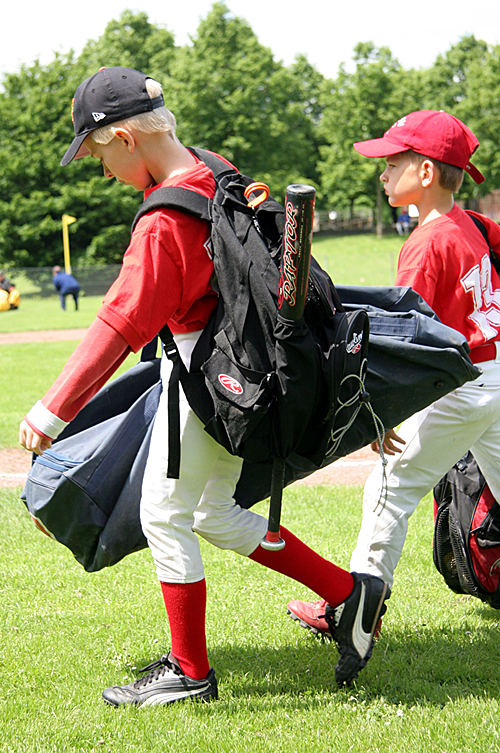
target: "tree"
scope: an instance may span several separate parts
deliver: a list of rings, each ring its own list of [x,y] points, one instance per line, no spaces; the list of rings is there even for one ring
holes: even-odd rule
[[[354,49],[352,73],[342,65],[335,80],[327,80],[301,55],[288,68],[274,59],[270,50],[261,44],[246,21],[231,14],[224,2],[215,2],[189,44],[178,48],[169,29],[151,24],[145,13],[127,10],[109,24],[100,38],[89,41],[80,55],[57,55],[47,67],[37,62],[3,78],[0,99],[0,230],[2,234],[0,265],[38,266],[62,261],[61,217],[65,212],[79,219],[70,227],[72,258],[75,263],[119,263],[129,237],[130,225],[138,204],[138,193],[114,181],[103,181],[95,160],[76,160],[64,171],[58,163],[74,135],[69,106],[77,84],[104,65],[124,65],[143,70],[163,83],[167,105],[177,117],[180,140],[219,152],[256,179],[266,181],[277,199],[283,199],[287,183],[310,182],[318,188],[317,207],[352,209],[363,204],[376,209],[378,230],[390,212],[380,189],[381,162],[360,157],[351,147],[354,141],[381,136],[396,119],[414,109],[446,109],[469,124],[482,144],[473,160],[488,178],[480,188],[467,179],[459,197],[470,201],[500,185],[500,156],[496,147],[500,94],[500,46],[490,47],[468,34],[437,59],[432,67],[422,70],[403,70],[388,48],[377,48],[370,42],[359,43]]]
[[[113,20],[108,23],[102,36],[87,43],[80,56],[80,63],[85,66],[88,73],[83,75],[91,75],[103,66],[121,66],[134,68],[151,75],[161,72],[162,76],[168,75],[176,51],[173,34],[164,27],[151,24],[146,13],[142,12],[135,13],[126,9],[117,20]]]
[[[469,202],[490,192],[495,188],[500,187],[500,154],[498,148],[498,124],[500,117],[500,45],[485,49],[484,43],[477,43],[476,50],[477,54],[469,60],[466,78],[463,83],[464,87],[464,95],[453,110],[453,114],[460,118],[472,129],[481,144],[473,157],[473,162],[485,175],[485,182],[478,186],[466,178],[459,196]]]
[[[176,49],[171,32],[151,24],[144,13],[124,12],[118,20],[109,23],[100,39],[89,41],[77,60],[72,53],[44,67],[37,63],[5,78],[5,89],[0,95],[0,117],[6,138],[0,139],[0,225],[5,240],[0,252],[0,264],[51,265],[61,255],[61,215],[66,212],[78,218],[78,223],[70,227],[72,256],[76,262],[115,262],[121,259],[137,203],[137,194],[124,186],[97,178],[98,167],[92,160],[78,160],[62,171],[58,162],[74,135],[69,108],[76,85],[103,65],[124,65],[144,70],[163,83],[167,103],[179,120],[179,136],[187,143],[204,146],[223,153],[245,171],[268,183],[279,198],[288,182],[316,181],[317,145],[315,141],[320,75],[301,58],[290,69],[274,61],[270,50],[261,46],[245,20],[231,17],[225,5],[217,2],[200,27],[192,45]]]
[[[421,93],[419,109],[443,109],[460,117],[457,113],[457,108],[469,97],[469,72],[472,67],[478,64],[482,66],[486,59],[488,47],[484,41],[476,40],[473,35],[465,35],[444,54],[439,54],[431,67],[427,70],[426,84]]]
[[[71,126],[69,107],[73,91],[74,59],[71,54],[64,58],[57,55],[54,63],[44,68],[37,63],[30,67],[23,67],[19,73],[6,76],[3,82],[4,90],[0,95],[0,118],[6,138],[0,139],[0,226],[2,233],[1,262],[29,266],[45,263],[60,244],[60,231],[57,237],[58,218],[53,213],[58,191],[54,191],[54,184],[58,182],[60,170],[57,166],[62,155],[61,143],[68,143],[70,133],[65,121]]]
[[[499,161],[496,148],[497,136],[491,128],[491,118],[498,118],[499,109],[495,102],[495,92],[499,92],[498,73],[498,51],[490,50],[484,41],[478,40],[472,35],[465,35],[444,54],[438,55],[433,65],[428,69],[422,109],[444,109],[459,118],[471,128],[481,143],[481,147],[474,159],[474,163],[487,174],[489,180],[479,186],[466,176],[458,197],[468,205],[478,197],[490,191],[493,185],[497,184],[500,178]]]
[[[460,198],[472,206],[475,199],[488,193],[500,185],[500,155],[498,149],[498,139],[497,126],[500,116],[500,45],[489,47],[483,42],[469,36],[464,38],[444,56],[439,56],[430,72],[431,76],[441,95],[436,101],[440,103],[445,102],[449,112],[461,119],[473,130],[479,141],[479,147],[473,158],[473,162],[485,176],[485,182],[478,186],[472,180],[465,178],[463,187],[460,191]]]
[[[74,134],[70,115],[71,101],[77,85],[105,63],[127,65],[140,69],[146,66],[150,54],[160,64],[165,65],[175,53],[172,34],[163,29],[152,26],[144,13],[133,14],[126,10],[119,20],[110,22],[101,38],[88,43],[77,61],[72,53],[66,56],[56,56],[54,62],[44,67],[37,63],[5,77],[0,95],[0,119],[6,138],[0,139],[0,226],[3,236],[0,258],[1,265],[43,266],[62,261],[61,215],[68,213],[78,218],[78,223],[70,227],[72,256],[77,261],[89,263],[120,262],[130,235],[130,226],[137,204],[137,193],[117,183],[95,178],[100,168],[91,160],[77,160],[64,170],[58,164]]]
[[[172,67],[172,76],[167,85],[169,105],[177,117],[179,136],[184,143],[201,146],[221,153],[245,172],[269,183],[274,194],[283,195],[286,183],[313,179],[315,174],[315,145],[311,136],[313,117],[304,107],[304,77],[311,76],[312,68],[307,72],[303,60],[292,70],[274,61],[271,51],[260,44],[247,22],[240,18],[232,17],[224,3],[217,2],[200,25],[191,45],[180,49]]]
[[[349,74],[342,64],[336,81],[326,81],[322,97],[323,115],[319,129],[324,144],[320,149],[321,158],[318,167],[321,178],[322,200],[330,206],[351,209],[357,204],[367,204],[377,210],[377,232],[382,231],[382,196],[378,177],[381,171],[380,162],[360,157],[353,149],[353,142],[381,136],[401,113],[402,102],[405,98],[404,78],[401,67],[388,48],[377,48],[370,42],[357,44],[354,51],[355,71]]]

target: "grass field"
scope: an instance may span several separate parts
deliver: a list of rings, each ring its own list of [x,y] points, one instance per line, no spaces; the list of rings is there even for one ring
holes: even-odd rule
[[[319,262],[328,272],[337,285],[389,285],[393,283],[395,277],[397,258],[401,245],[400,236],[388,235],[378,238],[373,233],[347,236],[324,236],[314,240],[312,252]]]
[[[13,345],[0,345],[0,352],[2,356],[2,368],[0,372],[0,391],[2,410],[2,430],[0,434],[0,448],[13,447],[17,445],[19,421],[31,407],[48,389],[75,348],[77,343],[73,340],[47,343],[25,343]],[[115,374],[113,379],[139,360],[139,356],[131,353]]]
[[[498,614],[473,598],[459,597],[448,590],[433,567],[431,554],[432,512],[430,499],[426,499],[415,513],[381,636],[371,660],[352,688],[337,690],[332,679],[338,652],[331,644],[321,644],[284,615],[288,598],[311,596],[306,589],[239,556],[202,544],[209,588],[207,626],[210,659],[218,674],[220,701],[206,705],[187,704],[153,709],[110,709],[101,701],[101,690],[108,685],[132,681],[136,668],[161,655],[169,646],[164,609],[148,551],[137,552],[109,570],[86,574],[65,548],[43,536],[32,524],[14,490],[0,492],[2,618],[0,625],[0,750],[12,753],[154,753],[196,751],[200,753],[290,753],[318,751],[337,753],[497,753],[500,683]],[[297,488],[285,493],[283,522],[326,556],[345,566],[359,525],[361,488]],[[266,514],[265,503],[255,508]]]
[[[74,312],[72,299],[67,301],[67,311],[60,309],[59,299],[57,295],[51,298],[21,298],[20,309],[0,312],[0,333],[47,330],[52,329],[65,329],[86,328],[91,324],[100,305],[102,297],[94,296],[82,296],[79,302],[79,310]]]
[[[352,688],[337,690],[333,681],[337,652],[331,644],[318,642],[284,615],[289,598],[309,598],[308,590],[243,558],[201,543],[208,581],[207,632],[210,656],[218,675],[220,700],[210,705],[180,704],[166,708],[113,710],[102,703],[101,692],[106,685],[132,681],[138,668],[162,654],[170,646],[165,614],[149,551],[136,553],[112,568],[88,575],[65,548],[42,535],[33,525],[19,498],[20,489],[0,489],[0,581],[2,612],[0,623],[0,753],[277,753],[500,753],[499,613],[475,599],[454,594],[445,585],[432,563],[432,502],[427,496],[411,519],[408,538],[380,638],[371,660]],[[325,556],[347,568],[359,526],[362,488],[297,486],[285,491],[282,522]],[[50,384],[73,349],[75,342],[1,345],[0,391],[2,406],[1,447],[16,447],[18,420]],[[319,239],[314,251],[340,284],[391,284],[397,239],[354,236],[344,239]],[[0,331],[89,326],[100,302],[83,297],[81,312],[61,312],[56,297],[41,302],[26,300],[19,311],[0,314]],[[254,509],[267,515],[264,502]],[[132,355],[123,369],[138,358]]]

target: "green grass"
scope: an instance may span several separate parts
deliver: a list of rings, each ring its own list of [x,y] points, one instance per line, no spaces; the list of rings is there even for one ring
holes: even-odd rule
[[[399,236],[389,235],[378,238],[373,233],[347,236],[327,236],[314,239],[312,253],[328,272],[337,285],[392,285],[395,277],[397,259],[402,243]]]
[[[53,329],[87,328],[92,322],[100,306],[103,296],[82,296],[79,301],[79,310],[75,312],[72,299],[68,298],[66,311],[61,310],[58,295],[47,298],[40,297],[28,298],[21,298],[20,309],[0,312],[0,332],[4,333],[11,332],[34,331]]]
[[[17,446],[19,422],[36,401],[42,397],[58,375],[67,360],[77,345],[77,341],[62,341],[47,343],[28,343],[0,346],[0,351],[2,358],[2,367],[0,371],[0,395],[2,415],[2,430],[0,434],[0,448]],[[130,354],[113,376],[115,378],[139,360],[139,354]]]
[[[0,750],[12,753],[116,753],[196,751],[200,753],[291,753],[317,751],[340,753],[497,753],[500,680],[498,669],[498,614],[475,599],[457,596],[447,589],[431,562],[432,514],[430,498],[425,499],[410,522],[410,532],[380,639],[371,660],[351,689],[337,690],[332,677],[338,652],[331,644],[318,642],[284,615],[288,598],[310,596],[307,589],[232,553],[224,553],[202,542],[208,585],[207,634],[210,658],[219,678],[220,701],[208,705],[184,704],[160,708],[115,710],[105,706],[100,697],[103,686],[133,680],[136,668],[165,652],[169,644],[167,622],[149,551],[136,552],[111,569],[87,575],[63,546],[43,536],[32,524],[15,490],[0,492],[2,619],[0,623]],[[283,522],[320,552],[346,567],[359,524],[361,489],[296,487],[285,492]],[[256,508],[266,514],[266,504]]]

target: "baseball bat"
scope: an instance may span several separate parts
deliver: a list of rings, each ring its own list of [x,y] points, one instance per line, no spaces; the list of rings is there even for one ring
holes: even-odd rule
[[[312,239],[315,198],[316,192],[313,186],[302,184],[292,184],[287,187],[285,202],[285,223],[283,239],[283,249],[280,270],[280,278],[278,296],[278,312],[285,318],[298,321],[303,315],[308,282]]]
[[[278,294],[278,311],[281,316],[292,321],[299,321],[303,315],[308,283],[312,238],[315,200],[316,192],[314,187],[306,184],[292,184],[287,187],[285,201],[285,222]],[[269,550],[280,550],[286,545],[280,534],[280,525],[282,498],[285,474],[285,461],[281,458],[273,458],[268,527],[265,538],[261,542],[262,547]]]

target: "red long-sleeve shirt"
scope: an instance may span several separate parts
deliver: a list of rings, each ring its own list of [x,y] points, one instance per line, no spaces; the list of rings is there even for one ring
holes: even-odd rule
[[[211,286],[213,267],[209,238],[210,230],[207,222],[176,210],[160,209],[149,213],[140,219],[133,233],[118,277],[108,291],[96,319],[52,386],[39,403],[28,413],[26,420],[37,433],[53,438],[64,426],[58,420],[69,422],[105,383],[131,351],[137,352],[155,336],[166,322],[175,335],[204,329],[216,304],[217,296]],[[145,192],[145,197],[161,186],[181,186],[213,198],[215,183],[212,172],[204,163],[198,161],[193,167]]]

